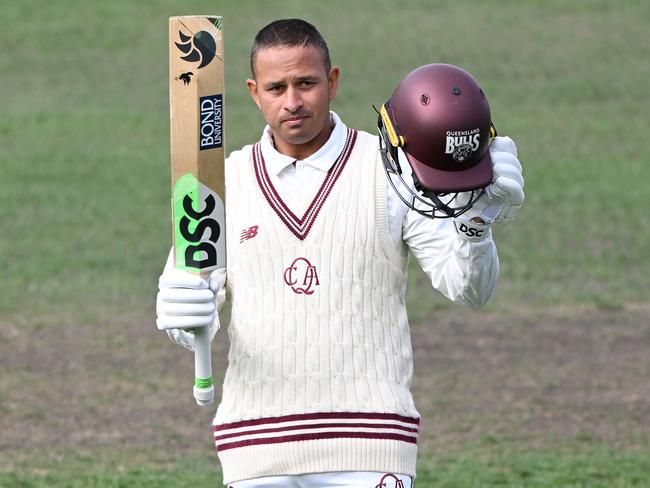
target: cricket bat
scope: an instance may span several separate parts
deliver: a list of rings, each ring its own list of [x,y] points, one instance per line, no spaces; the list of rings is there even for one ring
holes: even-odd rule
[[[173,240],[175,267],[208,277],[213,270],[226,267],[225,233],[224,133],[223,129],[224,61],[222,18],[218,16],[179,16],[169,18],[169,39],[170,133],[171,151]],[[208,327],[195,328],[195,372],[194,397],[199,405],[209,405],[214,399],[211,359],[211,348]]]

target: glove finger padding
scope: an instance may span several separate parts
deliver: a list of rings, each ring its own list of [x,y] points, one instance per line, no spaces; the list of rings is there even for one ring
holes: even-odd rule
[[[497,136],[491,141],[489,148],[492,157],[493,152],[505,152],[517,157],[517,150],[516,146],[514,142],[510,137],[504,136]]]
[[[493,168],[494,176],[494,181],[500,177],[506,177],[516,181],[523,189],[524,185],[524,181],[523,176],[520,170],[508,164],[500,163],[496,163]]]
[[[505,164],[511,166],[515,168],[520,172],[522,172],[522,167],[520,162],[517,157],[509,153],[502,151],[491,151],[490,154],[492,160],[493,166],[499,164]]]
[[[208,289],[204,290],[196,290],[180,288],[168,288],[159,291],[156,302],[157,324],[159,329],[204,327],[212,325],[216,316],[216,306],[214,302],[214,295],[212,291]]]
[[[216,307],[213,301],[200,303],[187,303],[167,302],[163,302],[162,307],[162,313],[167,316],[202,316],[211,315],[216,311]]]
[[[488,197],[492,200],[501,200],[506,205],[517,205],[521,206],[523,204],[525,196],[521,185],[516,181],[507,177],[498,177],[486,190]]]
[[[212,325],[214,321],[215,315],[198,315],[192,316],[182,315],[178,316],[168,315],[159,316],[156,322],[158,329],[162,330],[167,329],[192,329],[200,327],[207,327]]]
[[[204,289],[196,290],[198,289],[175,288],[164,288],[166,289],[161,289],[158,295],[160,299],[166,302],[185,303],[203,303],[212,302],[214,299],[214,293],[209,289]]]
[[[517,151],[515,143],[508,137],[495,137],[489,147],[494,173],[493,182],[486,187],[484,195],[466,212],[460,217],[460,221],[471,221],[474,217],[478,217],[487,223],[512,221],[524,201],[524,181],[521,164],[517,157]]]
[[[215,270],[207,281],[198,275],[174,268],[173,248],[169,254],[162,274],[159,279],[159,290],[156,301],[157,325],[158,329],[165,330],[171,341],[194,352],[195,346],[195,340],[193,329],[200,327],[209,327],[209,337],[211,342],[220,326],[218,314],[218,306],[225,301],[225,293],[226,269]]]
[[[206,280],[202,279],[199,275],[195,275],[185,271],[173,269],[173,270],[164,272],[159,279],[159,289],[170,288],[208,289],[209,289],[209,285]]]

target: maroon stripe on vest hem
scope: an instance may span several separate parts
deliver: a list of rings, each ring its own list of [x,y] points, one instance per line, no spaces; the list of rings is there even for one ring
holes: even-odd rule
[[[389,413],[359,412],[323,412],[319,413],[295,414],[276,417],[270,417],[233,422],[214,426],[214,431],[218,431],[237,428],[267,424],[277,424],[283,422],[289,422],[307,420],[349,419],[364,420],[389,420],[407,423],[419,426],[420,420],[417,418],[408,417],[397,414]]]
[[[269,438],[252,439],[229,443],[221,444],[216,446],[217,451],[219,452],[231,449],[257,445],[275,444],[282,443],[302,441],[337,439],[347,439],[345,438],[359,439],[394,440],[413,444],[417,444],[417,439],[413,437],[397,434],[384,434],[357,432],[350,432],[348,433],[329,433],[292,435]]]
[[[235,437],[275,432],[282,432],[296,430],[304,430],[330,428],[361,428],[387,430],[385,429],[400,430],[417,434],[419,429],[402,426],[397,424],[349,423],[320,423],[316,424],[296,425],[291,426],[270,428],[251,430],[214,436],[215,441]]]

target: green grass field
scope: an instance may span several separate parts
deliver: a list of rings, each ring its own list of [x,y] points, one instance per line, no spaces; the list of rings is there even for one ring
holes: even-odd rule
[[[503,452],[486,461],[470,457],[442,457],[434,464],[420,464],[417,487],[475,488],[493,486],[550,488],[563,487],[624,488],[647,486],[650,461],[645,453],[621,453],[598,449],[588,455],[540,451],[533,453]],[[20,488],[48,488],[53,486],[71,488],[156,488],[163,487],[178,488],[204,486],[218,486],[214,481],[217,474],[212,457],[202,457],[182,461],[172,466],[160,463],[134,467],[118,462],[90,468],[91,459],[64,460],[60,463],[41,470],[37,475],[10,474],[0,478],[1,486]]]
[[[24,436],[34,436],[27,450],[13,437],[0,436],[0,487],[91,487],[216,486],[217,464],[209,445],[177,448],[173,429],[147,454],[147,433],[131,444],[106,436],[97,448],[69,424],[58,424],[49,407],[73,406],[100,416],[103,403],[140,391],[124,363],[147,373],[146,386],[156,392],[180,387],[165,359],[170,350],[152,326],[157,279],[170,245],[167,20],[170,15],[213,13],[224,15],[226,62],[226,146],[231,150],[258,139],[263,123],[245,88],[250,43],[257,30],[272,19],[297,16],[314,22],[328,40],[333,62],[342,68],[339,95],[333,107],[349,125],[374,132],[374,104],[383,103],[401,77],[416,66],[432,62],[449,62],[469,70],[486,90],[497,129],[517,142],[526,180],[526,205],[515,225],[494,229],[501,260],[501,284],[485,312],[506,317],[510,310],[589,309],[625,314],[626,306],[647,306],[650,287],[649,153],[648,144],[650,101],[646,94],[650,72],[648,34],[650,7],[641,1],[412,1],[403,5],[393,1],[261,2],[152,1],[148,2],[48,2],[42,1],[12,2],[4,6],[1,39],[7,48],[0,55],[0,160],[3,170],[0,187],[0,368],[11,372],[0,379],[0,425],[44,425],[45,431],[62,433],[58,443],[39,449],[39,429],[26,429]],[[439,444],[422,450],[418,486],[626,487],[650,485],[650,447],[647,417],[634,442],[582,439],[573,450],[562,439],[528,443],[509,431],[486,446],[478,439],[466,439],[447,452]],[[456,309],[440,298],[432,298],[423,276],[413,267],[409,297],[411,318],[422,325]],[[64,399],[37,367],[18,368],[31,353],[30,342],[51,350],[51,365],[58,365],[56,345],[70,347],[78,361],[48,371],[70,396]],[[89,385],[109,384],[96,399],[74,400],[79,370]],[[177,393],[155,403],[157,415],[195,412],[171,406]],[[153,371],[136,349],[141,334],[146,352],[158,355]],[[190,356],[173,351],[174,357],[189,367]],[[639,327],[643,345],[650,339]],[[105,361],[94,371],[95,358]]]

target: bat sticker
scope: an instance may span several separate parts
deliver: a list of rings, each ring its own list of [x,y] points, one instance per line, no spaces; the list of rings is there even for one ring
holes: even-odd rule
[[[177,268],[195,272],[205,272],[224,266],[225,260],[225,234],[219,222],[224,222],[224,204],[218,194],[199,182],[193,174],[188,173],[177,180],[173,190],[172,207],[174,224],[176,263]]]
[[[200,119],[199,130],[199,149],[203,150],[215,148],[219,148],[223,146],[223,99],[222,94],[217,94],[200,97],[199,108]]]
[[[187,72],[181,73],[177,78],[176,76],[175,80],[179,80],[183,82],[184,85],[189,85],[191,81],[191,76],[195,75],[194,74],[193,72],[189,71]]]
[[[175,42],[176,47],[185,55],[180,58],[188,62],[200,62],[198,69],[202,68],[208,65],[216,55],[216,42],[213,36],[208,31],[201,31],[196,33],[193,37],[186,35],[179,31],[179,37],[181,42]]]

